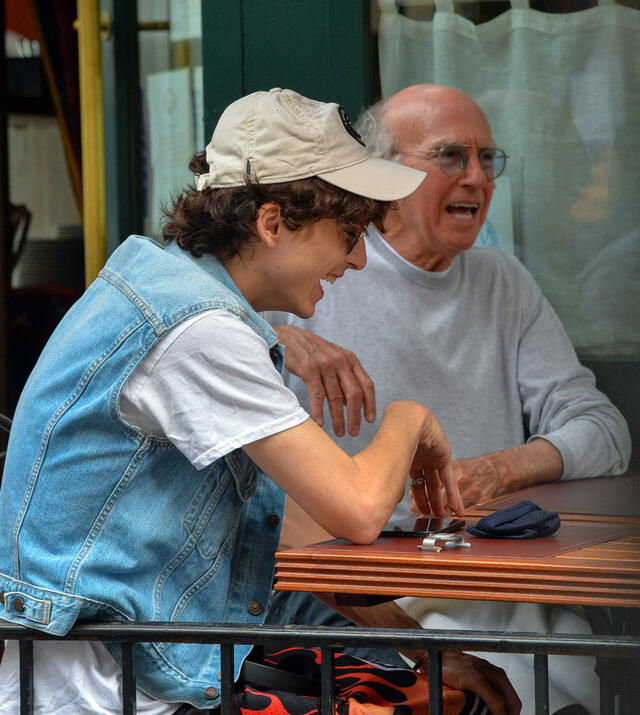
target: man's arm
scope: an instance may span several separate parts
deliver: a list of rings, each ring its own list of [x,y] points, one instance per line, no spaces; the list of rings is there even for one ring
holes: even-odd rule
[[[631,440],[628,427],[621,413],[602,392],[597,389],[593,373],[580,364],[573,346],[556,313],[526,269],[516,261],[516,278],[521,291],[522,329],[518,345],[517,376],[524,420],[531,440],[542,438],[554,446],[562,456],[562,480],[624,473],[628,467],[631,449]]]
[[[468,459],[456,460],[452,465],[465,506],[481,503],[502,494],[526,488],[539,483],[559,480],[563,471],[563,462],[561,454],[551,443],[544,439],[535,439],[526,444]]]
[[[324,431],[311,420],[245,445],[244,449],[252,460],[308,512],[310,516],[332,535],[349,539],[358,543],[369,543],[376,538],[403,495],[407,475],[424,475],[425,495],[434,513],[442,516],[446,513],[445,503],[459,515],[465,510],[450,467],[450,446],[437,420],[427,408],[415,402],[401,401],[388,405],[375,437],[369,445],[352,457],[342,451]]]
[[[517,348],[517,379],[524,423],[530,436],[528,443],[453,462],[453,467],[466,505],[482,502],[497,496],[543,482],[623,473],[628,466],[631,444],[628,426],[619,411],[602,392],[596,389],[594,375],[580,364],[570,340],[554,310],[528,272],[521,264],[512,260],[513,282],[518,286],[521,328]]]

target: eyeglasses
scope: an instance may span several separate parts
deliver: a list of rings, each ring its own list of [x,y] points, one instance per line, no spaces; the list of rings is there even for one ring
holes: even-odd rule
[[[366,228],[362,229],[348,221],[343,220],[341,222],[353,227],[356,230],[345,230],[346,235],[345,240],[347,249],[346,252],[348,256],[356,247],[361,239],[364,239],[366,232]]]
[[[419,152],[400,152],[408,155],[427,158],[437,158],[439,168],[445,175],[454,176],[464,171],[469,162],[469,153],[471,149],[476,150],[482,170],[488,180],[492,181],[498,178],[504,171],[506,167],[506,161],[508,157],[503,150],[491,147],[477,147],[466,144],[449,143],[436,148]]]

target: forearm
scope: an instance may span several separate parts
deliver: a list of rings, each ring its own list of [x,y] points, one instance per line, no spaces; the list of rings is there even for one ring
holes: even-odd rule
[[[544,439],[536,439],[523,445],[484,455],[493,462],[499,474],[499,480],[502,487],[502,492],[510,492],[526,488],[541,483],[559,480],[563,471],[563,461],[559,451],[549,442]]]
[[[301,353],[299,345],[301,338],[308,332],[294,326],[284,325],[272,326],[278,337],[279,342],[285,347],[285,359],[284,366],[286,370],[300,377],[300,364],[306,356]]]
[[[457,483],[466,505],[480,504],[503,494],[523,489],[539,483],[553,481],[559,479],[563,472],[563,461],[559,451],[549,442],[543,439],[535,439],[526,444],[465,459],[456,460],[452,466]]]
[[[429,471],[437,483],[430,486],[437,509],[441,509],[441,484],[444,484],[449,504],[460,514],[463,508],[450,468],[450,447],[437,421],[428,409],[415,402],[393,402],[387,409],[378,433],[370,445],[352,458],[343,451],[310,419],[299,425],[246,445],[244,449],[257,465],[286,491],[316,521],[332,535],[367,544],[375,539],[402,497],[407,476],[411,470]]]
[[[382,469],[388,472],[394,472],[398,471],[406,477],[409,473],[412,461],[422,434],[426,429],[429,413],[427,409],[417,403],[401,401],[388,404],[376,434],[370,443],[362,450],[353,457],[364,475]],[[404,480],[402,486],[404,492]]]
[[[400,469],[403,474],[413,476],[412,485],[413,495],[423,513],[431,513],[441,516],[447,515],[447,508],[460,515],[464,513],[464,508],[451,466],[450,457],[450,446],[436,418],[427,408],[412,402],[395,402],[388,406],[378,433],[370,445],[354,457],[367,474],[391,456],[394,469]],[[419,420],[417,441],[414,436],[415,419]],[[406,420],[406,425],[401,424]]]
[[[371,443],[352,458],[358,468],[355,473],[358,480],[357,492],[366,510],[373,515],[377,513],[376,505],[382,503],[388,506],[386,497],[392,496],[391,507],[384,519],[385,524],[404,494],[406,480],[409,474],[414,456],[422,435],[427,429],[427,425],[430,415],[429,411],[421,405],[411,402],[396,402],[390,404],[386,409],[378,430]],[[437,459],[444,460],[444,455],[439,455]]]

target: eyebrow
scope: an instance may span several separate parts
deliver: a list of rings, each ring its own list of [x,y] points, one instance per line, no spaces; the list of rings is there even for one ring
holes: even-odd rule
[[[478,149],[490,148],[494,149],[498,147],[492,142],[479,144],[475,143],[470,143],[466,141],[458,140],[445,140],[433,144],[432,149],[437,149],[446,146],[450,145],[480,148]]]

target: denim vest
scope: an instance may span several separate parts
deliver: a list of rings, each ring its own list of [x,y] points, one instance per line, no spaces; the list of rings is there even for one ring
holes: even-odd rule
[[[166,249],[146,237],[131,236],[113,254],[99,276],[64,317],[45,348],[26,385],[15,413],[0,496],[0,618],[61,636],[77,621],[158,621],[262,624],[268,604],[284,500],[284,492],[261,472],[240,448],[198,471],[169,441],[153,437],[123,422],[118,402],[125,381],[164,334],[186,319],[216,307],[233,312],[267,342],[276,368],[282,371],[283,353],[272,328],[250,307],[220,262],[209,255],[196,260],[172,243]],[[136,685],[155,698],[207,707],[219,705],[220,651],[217,645],[157,643],[135,646]],[[250,646],[235,647],[235,677]],[[119,660],[118,646],[109,648]]]

